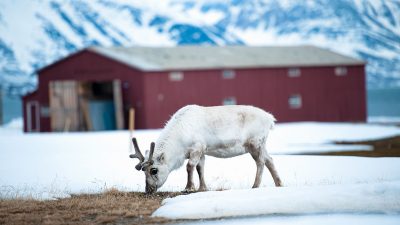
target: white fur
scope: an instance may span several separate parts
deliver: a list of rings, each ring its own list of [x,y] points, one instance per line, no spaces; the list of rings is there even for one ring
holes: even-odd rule
[[[205,107],[194,105],[188,105],[177,111],[168,122],[164,128],[159,138],[156,142],[154,157],[156,164],[163,164],[168,167],[169,172],[178,168],[183,165],[185,159],[189,158],[191,152],[201,148],[202,154],[223,158],[231,157],[243,154],[247,152],[245,146],[247,144],[260,147],[264,145],[270,129],[274,126],[275,120],[274,116],[261,109],[251,106],[239,106],[241,105],[225,106]],[[164,158],[163,162],[156,160],[161,154]]]

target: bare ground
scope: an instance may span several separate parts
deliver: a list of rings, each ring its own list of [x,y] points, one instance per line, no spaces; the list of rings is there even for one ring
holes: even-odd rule
[[[43,224],[59,225],[64,224],[80,225],[85,224],[159,224],[174,224],[182,221],[170,220],[163,218],[154,218],[150,216],[161,204],[162,200],[168,197],[172,197],[182,194],[179,192],[163,192],[152,195],[148,195],[138,192],[121,192],[117,190],[111,190],[101,194],[89,194],[75,195],[69,198],[54,200],[39,201],[39,200],[14,199],[8,200],[0,199],[0,224],[16,224],[20,225]],[[358,151],[336,152],[323,153],[318,155],[335,155],[356,156],[379,157],[400,157],[400,136],[375,141],[355,142],[342,142],[337,144],[363,144],[374,146],[374,151]]]
[[[397,137],[393,137],[377,140],[372,141],[350,142],[336,142],[336,144],[352,145],[355,144],[368,145],[373,146],[373,151],[344,151],[336,152],[334,151],[325,153],[311,154],[307,154],[310,155],[327,155],[348,156],[352,156],[375,157],[400,157],[400,136],[395,136]]]

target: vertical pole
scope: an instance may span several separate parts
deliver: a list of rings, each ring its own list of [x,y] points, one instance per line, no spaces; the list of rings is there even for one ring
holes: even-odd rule
[[[113,93],[115,112],[116,129],[122,130],[123,128],[124,130],[124,126],[123,107],[122,96],[121,85],[121,81],[119,80],[114,80],[113,83]]]
[[[2,88],[0,85],[0,125],[4,124],[3,123],[3,97]]]
[[[134,108],[131,107],[129,110],[129,132],[130,136],[129,140],[130,152],[132,152],[132,145],[131,141],[133,137],[134,126],[135,120],[134,122],[135,118],[135,112]]]

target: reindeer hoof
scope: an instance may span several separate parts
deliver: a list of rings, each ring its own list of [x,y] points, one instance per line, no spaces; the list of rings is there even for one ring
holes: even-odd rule
[[[194,193],[196,191],[194,187],[189,187],[191,188],[185,188],[182,192],[183,194],[187,194]]]
[[[207,188],[205,187],[199,187],[198,192],[206,192],[207,190]]]

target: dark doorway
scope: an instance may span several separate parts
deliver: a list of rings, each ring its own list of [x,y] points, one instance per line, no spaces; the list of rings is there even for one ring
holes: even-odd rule
[[[121,93],[120,80],[114,80],[112,81],[87,81],[83,82],[73,81],[55,81],[50,83],[50,100],[51,122],[53,131],[97,131],[123,129],[122,98]]]

